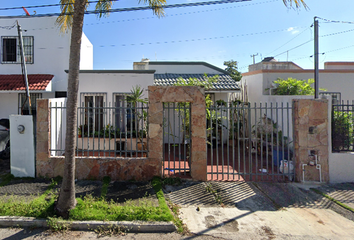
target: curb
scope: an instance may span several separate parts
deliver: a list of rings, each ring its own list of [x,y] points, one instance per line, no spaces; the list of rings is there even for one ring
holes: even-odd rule
[[[58,220],[58,224],[68,224],[71,230],[91,230],[100,228],[104,227],[108,228],[115,225],[120,227],[131,233],[168,233],[176,231],[176,226],[171,222],[158,222],[136,221],[76,221],[72,221]],[[43,219],[38,219],[31,217],[4,216],[3,216],[0,216],[0,227],[32,227],[49,228],[47,220]]]

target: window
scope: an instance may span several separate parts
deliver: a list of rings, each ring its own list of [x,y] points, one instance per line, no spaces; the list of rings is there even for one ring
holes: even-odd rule
[[[106,94],[104,93],[83,93],[81,96],[81,102],[83,106],[84,118],[83,120],[85,125],[88,127],[88,131],[90,134],[95,132],[96,131],[100,131],[104,128],[105,124],[104,120],[106,120],[104,117],[104,110],[106,99]]]
[[[114,93],[114,98],[113,96],[114,101],[115,111],[114,115],[115,117],[115,126],[122,132],[129,132],[133,130],[135,130],[135,114],[134,109],[131,108],[134,107],[130,104],[132,103],[127,102],[126,98],[131,94],[129,93]]]
[[[18,109],[19,109],[18,113],[21,114],[25,115],[29,115],[29,110],[27,98],[25,93],[19,93],[18,98],[19,96],[19,99],[18,104],[19,102]],[[36,105],[37,99],[41,99],[42,98],[42,94],[40,93],[30,93],[32,115],[36,115]]]
[[[15,37],[2,37],[2,63],[21,63],[21,50],[19,40],[19,38],[14,36]],[[25,54],[26,63],[33,63],[33,37],[29,36],[24,36],[23,38],[24,56]]]

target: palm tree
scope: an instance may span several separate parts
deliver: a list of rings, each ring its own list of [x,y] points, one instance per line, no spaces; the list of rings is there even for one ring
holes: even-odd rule
[[[77,101],[79,77],[80,51],[83,24],[84,20],[84,13],[88,6],[88,0],[60,0],[62,15],[58,17],[57,22],[61,28],[62,31],[69,31],[71,28],[71,42],[70,51],[68,84],[67,95],[67,114],[66,125],[67,127],[65,149],[65,158],[63,179],[57,204],[56,204],[55,209],[57,214],[63,217],[68,217],[69,210],[74,208],[76,206],[75,191],[75,139],[77,127]],[[160,17],[164,14],[163,6],[166,2],[166,0],[138,0],[149,4],[156,15]],[[113,1],[105,0],[99,0],[96,5],[96,9],[99,17],[107,15],[107,10],[111,9]]]
[[[308,9],[308,7],[305,2],[304,0],[283,0],[284,4],[288,7],[292,7],[293,5],[294,4],[296,8],[300,8],[301,6],[301,5],[306,9]]]

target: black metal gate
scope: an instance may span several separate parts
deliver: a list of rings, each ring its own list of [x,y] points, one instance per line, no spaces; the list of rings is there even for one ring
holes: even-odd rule
[[[293,136],[292,107],[289,103],[273,104],[261,104],[252,106],[249,104],[234,102],[227,103],[219,100],[217,103],[207,109],[207,174],[208,180],[247,181],[292,181],[294,178],[294,168],[295,164],[293,156],[293,146],[292,142]]]
[[[171,176],[186,177],[190,177],[190,166],[191,156],[190,152],[191,140],[191,104],[187,102],[181,103],[164,103],[163,106],[163,176],[166,177]]]

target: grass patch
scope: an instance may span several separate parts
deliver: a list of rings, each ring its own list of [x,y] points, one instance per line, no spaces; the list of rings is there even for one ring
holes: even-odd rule
[[[16,200],[14,196],[10,196],[9,200],[3,201],[5,200],[0,200],[0,216],[23,216],[27,217],[46,218],[54,216],[54,203],[56,199],[56,195],[53,193],[53,189],[57,184],[56,180],[52,180],[52,182],[44,193],[40,195],[30,202],[28,203],[21,201]]]
[[[169,208],[165,200],[162,190],[161,178],[153,178],[152,183],[160,206],[155,206],[152,201],[145,198],[141,199],[138,204],[128,200],[123,206],[114,202],[113,200],[109,202],[105,200],[111,178],[107,177],[103,179],[101,195],[99,198],[88,195],[83,198],[77,198],[77,204],[75,208],[70,211],[69,218],[68,220],[77,220],[81,221],[86,220],[111,221],[131,221],[135,220],[150,221],[172,221],[177,225],[181,225],[178,218],[174,217]],[[61,224],[61,219],[55,216],[54,208],[54,204],[58,196],[55,192],[55,188],[58,184],[59,179],[53,179],[47,190],[43,194],[38,196],[30,202],[27,202],[16,200],[14,196],[7,200],[0,200],[0,215],[5,216],[22,216],[40,218],[46,218],[50,227],[55,230],[62,230],[68,229],[66,225]],[[118,229],[113,229],[115,233]]]
[[[354,209],[339,201],[333,198],[328,195],[317,189],[311,188],[311,190],[318,194],[319,194],[325,197],[331,201],[350,211],[354,213]]]
[[[13,178],[14,180],[14,175],[10,174],[6,174],[1,176],[1,180],[0,187],[4,186],[10,183]]]
[[[101,199],[105,199],[108,191],[108,187],[111,180],[109,176],[105,176],[103,179],[103,184],[101,190]]]

